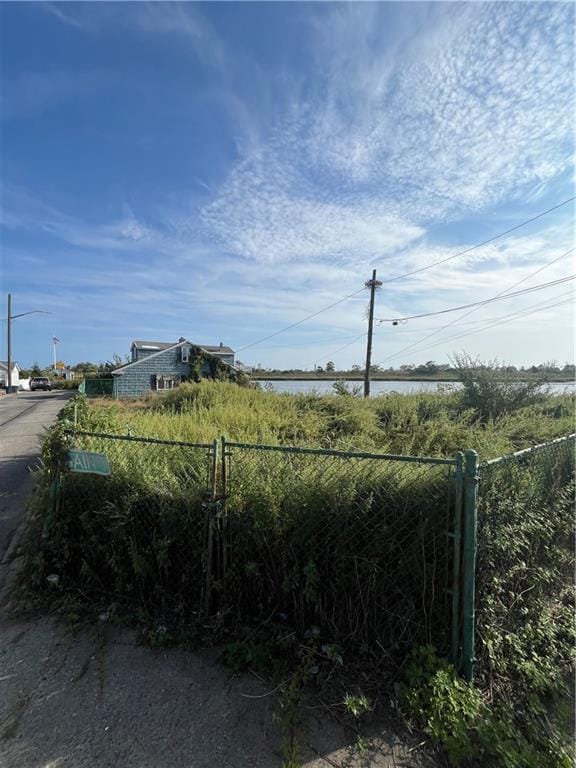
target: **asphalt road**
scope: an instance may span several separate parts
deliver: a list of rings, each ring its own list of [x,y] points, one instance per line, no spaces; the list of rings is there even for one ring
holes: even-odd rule
[[[6,552],[15,533],[24,516],[26,499],[34,486],[33,470],[38,466],[41,440],[46,430],[55,420],[58,413],[70,396],[69,392],[22,392],[0,397],[0,563],[4,559]]]

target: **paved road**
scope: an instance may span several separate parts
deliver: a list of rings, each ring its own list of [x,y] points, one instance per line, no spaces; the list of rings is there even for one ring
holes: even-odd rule
[[[46,430],[55,420],[58,413],[70,396],[68,392],[22,392],[0,398],[0,563],[3,560],[11,540],[24,515],[26,498],[34,486],[32,470],[38,466],[41,439]]]

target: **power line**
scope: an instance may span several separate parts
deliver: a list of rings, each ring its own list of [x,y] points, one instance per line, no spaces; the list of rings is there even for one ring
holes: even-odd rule
[[[464,255],[505,236],[533,222],[554,211],[575,200],[576,196],[573,196],[525,221],[490,238],[467,248],[457,253],[426,266],[384,280],[385,283],[393,282],[425,271]]]
[[[277,336],[286,331],[298,326],[311,319],[363,292],[366,288],[362,288],[311,314],[298,321],[262,338],[242,347],[236,349],[236,353],[252,347]]]
[[[500,319],[496,322],[493,322],[488,325],[465,332],[442,340],[431,345],[427,345],[418,349],[414,350],[415,354],[421,352],[441,346],[445,343],[471,335],[501,325]],[[522,312],[505,316],[502,320],[511,321],[549,309],[566,304],[572,304],[572,297],[562,301],[541,307],[537,304],[538,309],[529,309]],[[403,351],[387,358],[386,361],[399,357],[404,352]]]
[[[434,326],[427,328],[416,328],[402,331],[390,330],[395,336],[400,335],[419,333],[427,331],[439,330],[445,326]],[[472,326],[481,324],[487,322],[505,320],[509,315],[503,315],[505,316],[494,317],[459,323],[459,326]],[[566,294],[561,294],[562,296],[567,295],[573,295],[572,290]],[[546,299],[547,302],[550,299]]]
[[[576,196],[573,196],[550,208],[506,230],[495,235],[490,238],[434,263],[387,279],[383,283],[390,283],[422,272],[455,259],[505,236],[533,222],[554,211],[575,200]],[[363,292],[366,288],[362,288],[307,316],[296,322],[282,328],[275,332],[248,344],[236,349],[236,352],[240,352],[250,348],[279,335],[308,321]]]
[[[398,353],[393,356],[396,357],[410,350],[424,342],[468,316],[482,307],[478,306],[472,308],[468,311],[416,342],[404,348]],[[494,298],[501,296],[517,287],[519,285],[543,271],[571,253],[575,249],[571,249],[548,262],[536,270],[500,292]],[[379,363],[379,365],[384,363],[391,359],[389,356]]]
[[[301,340],[297,342],[293,342],[281,346],[277,345],[273,345],[261,347],[260,351],[276,350],[281,349],[287,350],[296,348],[313,346],[316,344],[326,344],[342,342],[346,341],[352,343],[357,340],[358,336],[346,335],[347,336],[339,335],[336,336],[325,338],[324,337]]]
[[[471,303],[433,312],[399,318],[388,318],[378,319],[378,323],[391,322],[397,323],[406,321],[440,315],[473,307],[480,307],[496,301],[500,301],[545,289],[549,287],[573,280],[576,275],[571,275],[560,279],[503,295],[499,295],[482,301]]]
[[[367,337],[367,332],[363,332],[363,333],[353,339],[346,344],[342,346],[335,350],[330,351],[324,354],[316,356],[316,360],[319,360],[330,357],[351,346],[358,341]],[[307,362],[302,368],[304,370],[310,366],[314,364],[314,363]]]

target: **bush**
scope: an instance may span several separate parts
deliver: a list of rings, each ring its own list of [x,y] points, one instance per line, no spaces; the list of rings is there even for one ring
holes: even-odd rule
[[[547,393],[543,389],[546,382],[545,376],[532,381],[515,381],[509,377],[502,378],[501,367],[497,361],[482,363],[478,358],[474,359],[465,353],[453,357],[455,373],[462,386],[461,400],[463,408],[470,408],[475,411],[480,421],[486,422],[519,409],[545,400]]]
[[[515,706],[501,700],[491,701],[484,696],[479,689],[459,678],[453,667],[438,657],[433,646],[423,646],[415,649],[406,670],[405,680],[400,689],[401,706],[408,719],[420,726],[436,745],[443,749],[451,765],[461,764],[497,768],[571,768],[572,762],[567,739],[563,739],[551,726],[542,709],[536,705],[518,712]]]
[[[77,390],[82,380],[80,379],[69,380],[61,379],[53,379],[51,382],[52,389],[63,390]]]

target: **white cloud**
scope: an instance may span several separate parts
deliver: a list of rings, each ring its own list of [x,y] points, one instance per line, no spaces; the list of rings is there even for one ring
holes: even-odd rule
[[[303,86],[295,87],[260,145],[247,151],[218,191],[217,198],[202,210],[203,222],[231,252],[261,261],[334,258],[367,261],[377,254],[393,253],[422,234],[422,224],[460,217],[512,198],[539,193],[571,164],[573,61],[573,7],[567,4],[483,4],[436,5],[425,11],[407,7],[406,18],[391,22],[390,5],[337,5],[321,11],[310,44],[316,54],[315,78]]]
[[[396,250],[421,237],[423,230],[391,215],[386,205],[371,200],[354,203],[325,202],[309,198],[281,194],[264,183],[258,184],[258,194],[247,194],[240,206],[233,183],[215,202],[205,208],[202,216],[204,223],[216,230],[227,247],[235,253],[263,262],[282,262],[301,259],[324,259],[337,262],[341,259],[360,261],[373,259],[390,250]]]

